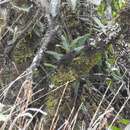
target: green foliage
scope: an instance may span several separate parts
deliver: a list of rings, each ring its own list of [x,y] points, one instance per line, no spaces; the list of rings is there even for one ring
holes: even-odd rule
[[[121,8],[125,5],[125,1],[123,0],[112,0],[110,5],[112,10],[112,13],[113,17],[117,16],[117,15]],[[99,15],[99,16],[104,17],[105,13],[106,10],[108,5],[107,6],[107,2],[104,0],[102,0],[101,4],[97,7],[97,11]]]
[[[108,59],[106,62],[107,68],[108,73],[112,76],[114,80],[118,81],[122,79],[122,75],[120,71],[120,68],[116,65],[110,63]]]
[[[130,120],[126,119],[121,119],[123,120],[119,120],[118,123],[122,124],[127,125],[130,123]]]
[[[14,58],[17,64],[21,64],[22,63],[30,61],[28,59],[33,57],[34,53],[32,48],[30,47],[26,41],[22,40],[17,46],[17,47],[14,51]]]
[[[85,47],[83,46],[88,39],[89,39],[90,35],[91,34],[86,34],[82,36],[80,36],[70,42],[69,41],[66,37],[67,36],[63,36],[63,34],[61,38],[62,42],[56,46],[59,47],[60,47],[60,51],[59,52],[57,51],[46,51],[46,53],[52,56],[57,60],[60,60],[61,58],[64,54],[65,53],[63,52],[68,53],[74,50],[75,51],[78,53],[82,51],[81,50]]]
[[[89,74],[89,72],[92,68],[93,67],[97,64],[99,64],[97,63],[101,60],[101,56],[102,57],[100,53],[97,53],[93,55],[89,57],[88,57],[84,55],[81,55],[73,60],[72,65],[73,69],[74,67],[75,73],[77,73],[79,77],[82,76],[86,75],[88,72]]]
[[[59,86],[64,84],[69,81],[75,80],[77,76],[76,73],[71,69],[73,68],[63,69],[65,68],[60,68],[57,73],[55,73],[52,77],[51,75],[50,79],[53,85],[54,83],[55,86]]]
[[[58,102],[58,98],[57,98],[53,95],[49,95],[47,99],[46,106],[47,111],[49,116],[53,116],[55,113],[56,106]]]
[[[49,63],[44,63],[44,66],[51,68],[57,69],[56,68],[56,66]]]
[[[62,40],[61,45],[58,45],[66,51],[66,52],[70,52],[70,44],[67,38],[63,35],[61,37]]]
[[[85,43],[90,37],[90,34],[86,34],[82,36],[79,36],[75,39],[69,42],[69,41],[66,36],[63,36],[62,34],[62,41],[60,45],[56,45],[65,51],[66,53],[72,51],[73,50],[77,51],[75,50],[81,51],[79,50],[83,48],[82,47]]]
[[[110,45],[109,46],[106,52],[105,53],[105,57],[106,61],[105,62],[106,66],[105,70],[112,76],[114,80],[118,81],[122,79],[122,74],[121,74],[119,66],[117,64],[117,58],[113,48],[112,44]]]
[[[126,119],[122,119],[116,122],[119,124],[124,125],[127,127],[129,126],[130,122],[130,120]],[[113,125],[110,130],[123,130],[121,128]],[[125,127],[125,129],[126,129],[126,128]]]
[[[103,32],[106,34],[106,29],[104,25],[102,24],[101,20],[96,17],[93,17],[94,20],[99,27],[102,31]]]
[[[121,130],[119,127],[113,126],[112,126],[110,130]]]
[[[116,16],[118,11],[124,6],[125,2],[124,0],[112,0],[111,7],[112,5],[112,12],[113,16]]]
[[[56,59],[58,60],[61,59],[61,58],[63,55],[59,53],[52,51],[46,51],[47,54],[51,55]]]
[[[102,17],[102,14],[103,16],[106,8],[106,2],[103,0],[100,5],[99,5],[97,9],[100,16],[101,15]]]
[[[91,57],[88,58],[88,57],[84,55],[80,55],[79,57],[74,58],[72,62],[69,67],[63,68],[62,67],[58,69],[57,73],[55,73],[52,77],[51,75],[51,79],[50,79],[52,83],[53,84],[57,86],[58,86],[62,85],[68,81],[75,80],[79,78],[83,77],[88,74],[91,69],[100,61],[102,56],[101,55],[100,53],[96,53],[96,54],[91,56]]]
[[[84,45],[86,41],[90,38],[90,34],[84,34],[86,35],[80,36],[78,37],[71,42],[70,45],[71,50],[73,50]]]

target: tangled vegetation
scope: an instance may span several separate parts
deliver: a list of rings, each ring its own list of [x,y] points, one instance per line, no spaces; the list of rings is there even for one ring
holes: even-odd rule
[[[130,74],[130,4],[130,0],[0,0],[0,129],[3,130],[129,130],[130,128]]]

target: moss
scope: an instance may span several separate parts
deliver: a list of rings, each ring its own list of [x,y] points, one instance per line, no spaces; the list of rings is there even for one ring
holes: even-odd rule
[[[64,84],[69,81],[75,80],[77,76],[74,72],[72,68],[65,69],[61,67],[58,71],[58,72],[54,74],[51,78],[51,81],[54,85],[59,86]]]
[[[84,54],[82,54],[79,56],[73,59],[72,64],[71,62],[70,66],[63,68],[65,67],[60,67],[55,74],[50,77],[51,83],[56,85],[54,86],[59,86],[64,84],[68,81],[75,80],[81,78],[81,76],[84,76],[89,73],[89,72],[92,68],[93,67],[101,60],[102,56],[102,54],[101,53],[97,53],[93,55],[89,57],[88,57]],[[66,90],[62,103],[62,105],[60,106],[58,114],[60,115],[60,118],[67,118],[69,115],[74,102],[75,98],[71,98],[73,89],[74,84],[72,83],[71,85],[70,83]],[[59,99],[61,96],[62,91],[58,90],[50,95],[48,95],[46,103],[46,108],[48,112],[48,119],[52,119],[54,117],[57,107],[59,100]],[[50,120],[46,123],[50,124]],[[77,129],[78,129],[78,127],[74,128]],[[82,98],[81,101],[82,99],[84,103],[84,101]],[[79,124],[77,125],[80,125],[80,121]],[[62,87],[61,89],[63,89]]]
[[[76,74],[80,77],[86,75],[88,72],[89,74],[89,72],[92,68],[93,67],[101,60],[101,54],[99,53],[97,53],[91,56],[92,57],[87,57],[84,55],[79,57],[75,59],[74,60],[72,64],[72,65],[74,69]]]
[[[63,85],[64,84],[68,81],[74,80],[79,78],[87,74],[92,68],[93,67],[100,61],[102,56],[101,57],[101,53],[97,53],[95,54],[90,57],[89,58],[84,55],[78,57],[74,59],[70,66],[67,68],[62,68],[61,66],[60,70],[59,68],[56,74],[55,72],[55,74],[51,76],[51,80],[52,84],[56,85],[57,86]]]
[[[47,115],[52,116],[55,114],[56,107],[58,102],[58,98],[53,95],[49,95],[47,99],[46,106],[46,108],[49,114]]]
[[[32,49],[29,47],[27,42],[25,41],[20,41],[22,42],[18,44],[18,45],[14,51],[14,59],[17,64],[22,64],[20,63],[28,62],[28,58],[29,60],[32,56],[33,57],[34,54]]]

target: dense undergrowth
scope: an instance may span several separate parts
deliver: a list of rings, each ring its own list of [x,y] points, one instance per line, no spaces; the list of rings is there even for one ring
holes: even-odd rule
[[[0,124],[1,130],[130,130],[130,94],[129,90],[130,70],[130,48],[129,44],[130,40],[129,35],[130,31],[130,1],[118,0],[81,0],[62,0],[64,1],[56,0],[18,0],[1,0],[0,3]]]

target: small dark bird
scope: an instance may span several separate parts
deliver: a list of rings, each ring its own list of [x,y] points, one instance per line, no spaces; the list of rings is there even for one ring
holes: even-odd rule
[[[75,57],[77,53],[75,52],[77,51],[72,51],[66,54],[57,62],[58,66],[58,67],[63,66],[64,66],[64,67],[69,65]]]

